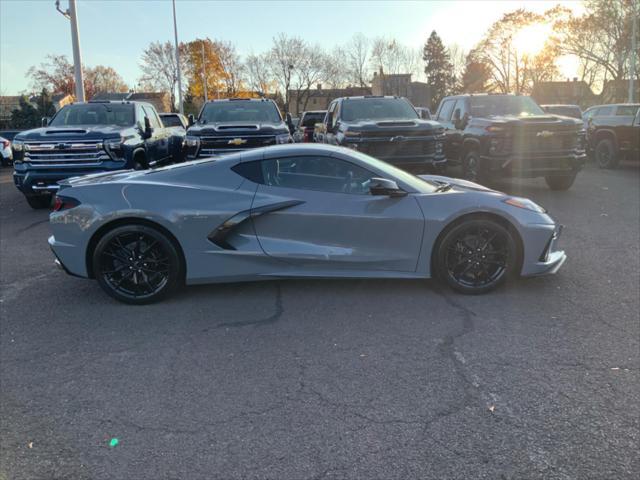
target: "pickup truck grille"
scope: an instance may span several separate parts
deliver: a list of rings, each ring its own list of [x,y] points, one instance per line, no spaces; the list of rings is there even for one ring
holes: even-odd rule
[[[25,143],[25,148],[24,161],[37,165],[44,165],[48,166],[57,165],[79,165],[96,164],[110,159],[108,153],[104,150],[102,142],[39,142]]]
[[[512,142],[512,148],[515,153],[549,153],[567,151],[575,149],[578,143],[578,133],[571,131],[546,131],[542,130],[537,132],[516,132]]]
[[[273,145],[276,144],[275,135],[240,135],[236,136],[204,137],[201,138],[200,156],[213,155],[228,153],[254,148]]]

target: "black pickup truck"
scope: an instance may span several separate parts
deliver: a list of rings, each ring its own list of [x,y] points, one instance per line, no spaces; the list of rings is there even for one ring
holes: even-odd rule
[[[190,126],[187,131],[185,143],[185,152],[188,160],[202,157],[213,157],[253,148],[293,142],[289,128],[283,119],[275,102],[269,99],[230,98],[210,101],[204,104],[196,121],[190,116]]]
[[[101,172],[126,169],[143,169],[180,159],[184,135],[172,129],[165,128],[152,104],[141,102],[100,102],[69,104],[60,110],[41,128],[20,132],[14,139],[12,144],[14,164],[14,184],[24,194],[29,205],[34,208],[45,208],[49,206],[52,194],[58,190],[57,182],[66,178]]]
[[[461,165],[464,178],[481,183],[488,182],[497,177],[518,177],[525,178],[544,177],[549,187],[554,190],[566,190],[573,184],[577,174],[583,167],[586,161],[585,134],[582,121],[572,118],[546,114],[529,96],[502,94],[468,94],[443,98],[440,104],[435,119],[446,127],[445,153],[450,163]]]
[[[616,105],[601,105],[589,110],[587,116],[587,135],[589,148],[600,168],[615,168],[622,157],[631,160],[640,160],[640,104],[618,104]]]
[[[444,131],[441,125],[433,121],[422,119],[408,100],[400,97],[386,96],[355,96],[335,99],[329,106],[321,131],[315,136],[319,142],[349,147],[414,173],[424,173],[442,168],[446,162],[443,150]]]

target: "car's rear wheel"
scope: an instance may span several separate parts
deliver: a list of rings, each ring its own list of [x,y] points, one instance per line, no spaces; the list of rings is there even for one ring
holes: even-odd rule
[[[45,195],[36,195],[26,196],[27,203],[34,209],[41,209],[50,208],[52,195],[47,194]]]
[[[600,168],[607,169],[611,169],[617,167],[619,160],[619,156],[613,141],[608,138],[604,138],[597,143],[594,154],[597,163]]]
[[[132,304],[145,304],[159,301],[167,296],[178,287],[181,282],[183,268],[180,255],[171,240],[157,229],[141,225],[126,225],[114,229],[106,233],[99,241],[93,253],[93,272],[101,287],[110,295],[120,301]]]
[[[435,273],[456,291],[467,294],[478,294],[487,292],[497,287],[516,272],[518,257],[517,243],[509,229],[492,219],[476,219],[464,221],[448,229],[436,247],[435,258]]]
[[[561,176],[546,176],[545,180],[547,184],[551,190],[568,190],[573,184],[576,178],[577,174],[573,172],[573,174]]]

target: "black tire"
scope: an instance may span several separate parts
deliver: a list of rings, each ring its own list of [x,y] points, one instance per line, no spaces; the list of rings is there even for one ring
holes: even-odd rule
[[[485,184],[488,180],[487,175],[482,165],[479,153],[475,150],[470,150],[465,155],[462,162],[462,178],[468,181]]]
[[[145,155],[141,153],[137,153],[134,157],[133,168],[135,170],[144,170],[149,168],[148,162],[147,161]]]
[[[567,190],[572,186],[576,178],[577,174],[573,173],[568,175],[562,176],[546,176],[545,180],[549,188],[552,190],[560,191]]]
[[[619,162],[619,155],[616,147],[613,141],[607,137],[598,141],[594,152],[594,156],[599,168],[608,169],[612,169],[617,167]]]
[[[440,239],[436,247],[433,264],[434,268],[434,274],[447,283],[452,289],[465,294],[480,294],[488,292],[496,288],[509,278],[516,275],[519,256],[517,243],[512,233],[507,228],[496,221],[491,219],[480,218],[463,221],[449,228]]]
[[[52,194],[47,194],[45,195],[33,195],[25,197],[30,207],[34,209],[42,209],[49,208],[51,204]]]
[[[100,239],[93,253],[92,262],[94,275],[103,290],[114,298],[124,303],[141,305],[156,302],[168,296],[182,283],[184,267],[176,247],[166,235],[151,227],[133,224],[119,227],[109,231]]]

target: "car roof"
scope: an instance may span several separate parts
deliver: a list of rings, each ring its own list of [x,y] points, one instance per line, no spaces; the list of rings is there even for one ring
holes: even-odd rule
[[[253,102],[275,102],[271,99],[265,98],[226,98],[224,99],[215,99],[209,100],[205,103],[213,103],[234,102],[246,101]]]
[[[544,107],[550,107],[569,108],[581,108],[577,105],[571,104],[542,104],[539,106]]]
[[[314,110],[310,111],[306,111],[302,112],[302,115],[309,113],[325,113],[328,111],[326,110]]]

